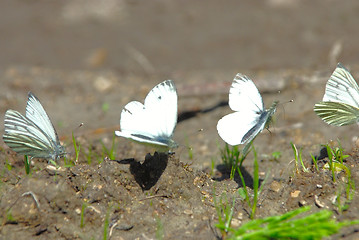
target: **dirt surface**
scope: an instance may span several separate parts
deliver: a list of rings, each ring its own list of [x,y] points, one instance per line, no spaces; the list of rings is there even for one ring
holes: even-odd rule
[[[267,107],[275,100],[280,100],[274,122],[269,131],[263,131],[254,142],[259,159],[259,169],[261,181],[267,176],[257,207],[257,218],[281,214],[305,204],[312,206],[312,212],[324,209],[332,210],[337,221],[358,219],[359,207],[357,191],[347,210],[341,211],[333,202],[334,197],[345,191],[345,172],[337,172],[338,181],[333,183],[330,172],[323,170],[326,158],[319,162],[320,172],[315,171],[309,154],[320,156],[321,145],[339,139],[349,157],[345,163],[351,170],[354,183],[359,184],[358,168],[357,135],[358,127],[354,125],[339,128],[326,125],[313,112],[313,105],[322,99],[326,82],[339,61],[349,68],[355,78],[359,80],[359,34],[357,30],[359,1],[291,1],[271,0],[261,2],[249,1],[229,1],[225,4],[214,1],[181,1],[177,2],[159,1],[152,2],[104,0],[52,1],[17,1],[0,2],[1,55],[0,60],[0,113],[13,109],[25,114],[27,92],[32,91],[40,100],[50,117],[68,153],[68,158],[74,162],[75,154],[71,138],[72,131],[81,147],[79,160],[69,167],[60,159],[58,170],[43,159],[32,159],[32,172],[28,177],[24,171],[23,157],[14,153],[1,141],[0,164],[0,210],[1,214],[0,239],[102,239],[107,224],[110,239],[156,239],[163,233],[164,239],[217,239],[221,233],[214,226],[218,221],[214,198],[218,199],[224,194],[230,199],[235,198],[235,212],[232,226],[237,227],[249,218],[249,208],[238,196],[237,190],[243,186],[237,178],[230,180],[228,169],[224,169],[220,154],[224,144],[217,134],[216,127],[218,119],[231,112],[227,104],[229,87],[236,73],[240,72],[251,77],[259,89]],[[117,137],[114,143],[114,161],[108,159],[112,145],[113,131],[119,129],[120,115],[123,105],[132,100],[142,101],[153,86],[166,79],[173,79],[177,87],[179,98],[179,120],[173,137],[180,145],[174,155],[154,154],[154,150]],[[303,150],[303,159],[310,172],[296,171],[290,141]],[[243,171],[249,192],[253,193],[253,154],[244,161]],[[358,239],[358,225],[344,229],[331,239]],[[271,155],[278,150],[282,156],[275,161]]]

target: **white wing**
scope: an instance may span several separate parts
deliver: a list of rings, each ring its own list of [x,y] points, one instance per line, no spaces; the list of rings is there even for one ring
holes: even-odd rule
[[[359,108],[359,88],[356,82],[350,73],[345,67],[338,63],[337,67],[331,76],[326,85],[325,96],[324,94],[323,101],[339,102],[343,103]]]
[[[26,109],[26,117],[36,124],[48,137],[52,139],[52,141],[57,142],[58,144],[59,140],[57,134],[47,114],[39,101],[36,96],[29,92],[28,95],[28,99]]]
[[[314,112],[325,122],[331,125],[338,126],[340,126],[352,124],[358,122],[359,118],[359,109],[353,106],[344,103],[336,102],[330,102],[326,101],[328,102],[320,102],[314,105]]]
[[[154,125],[149,125],[156,121],[153,119],[151,120],[149,119],[154,117],[145,107],[142,103],[136,101],[132,101],[126,105],[122,111],[120,125],[121,123],[121,131],[115,131],[115,135],[119,136],[132,139],[136,141],[143,142],[151,143],[159,145],[166,145],[166,143],[161,143],[159,138],[157,141],[156,139],[160,137],[158,136]]]
[[[237,111],[239,112],[232,113],[225,116],[218,121],[217,128],[218,133],[223,140],[227,143],[231,145],[235,145],[242,144],[246,143],[253,139],[259,132],[263,130],[264,126],[260,127],[259,125],[256,129],[254,129],[259,121],[260,115],[252,111],[248,111],[244,113],[243,111]],[[244,138],[245,136],[251,129],[254,130],[252,138]]]
[[[147,96],[145,100],[144,104],[146,108],[150,113],[149,115],[153,116],[153,122],[150,123],[155,127],[151,129],[154,133],[160,136],[166,136],[171,137],[177,122],[177,90],[172,80],[168,80],[159,84],[152,89]]]
[[[65,154],[63,147],[59,143],[53,142],[51,138],[31,120],[18,112],[13,110],[8,110],[5,115],[5,132],[3,136],[3,140],[10,148],[16,152],[24,155],[28,155],[32,157],[45,158],[51,158],[55,159]]]
[[[230,89],[229,96],[229,104],[230,108],[234,111],[243,111],[244,114],[248,112],[257,111],[255,112],[260,112],[264,111],[264,106],[263,101],[259,92],[252,80],[246,76],[238,73],[234,79]]]
[[[115,131],[115,135],[133,139],[136,141],[149,143],[157,145],[172,145],[172,141],[171,138],[177,122],[177,94],[175,86],[171,80],[167,80],[157,85],[150,91],[145,100],[144,105],[140,102],[134,101],[127,104],[122,111],[120,125],[121,123],[121,131]]]

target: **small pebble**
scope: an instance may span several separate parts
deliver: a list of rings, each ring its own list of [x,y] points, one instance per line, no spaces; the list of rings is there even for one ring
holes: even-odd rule
[[[77,214],[81,214],[81,210],[78,208],[76,208],[75,211]]]
[[[281,188],[282,187],[280,183],[276,181],[273,181],[270,185],[270,189],[275,192],[279,192]]]
[[[314,199],[316,206],[320,207],[318,208],[323,208],[325,206],[320,200],[319,202],[319,198],[316,194],[314,197]]]
[[[297,190],[293,192],[291,192],[291,197],[293,198],[297,198],[299,195],[301,191]]]
[[[184,210],[184,213],[188,215],[192,215],[193,213],[193,211],[189,209],[185,209],[187,210]]]
[[[300,200],[299,202],[299,206],[303,206],[307,205],[307,202],[304,200]]]

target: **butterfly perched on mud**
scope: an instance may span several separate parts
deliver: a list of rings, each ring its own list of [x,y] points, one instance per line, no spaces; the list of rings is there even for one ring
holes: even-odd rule
[[[29,92],[25,116],[14,110],[8,110],[6,111],[4,120],[5,130],[3,137],[4,142],[14,151],[20,154],[31,156],[33,158],[42,158],[55,160],[62,157],[66,154],[64,147],[60,143],[57,133],[44,109],[36,96]]]
[[[133,140],[137,142],[152,146],[159,150],[164,151],[178,147],[178,144],[171,138],[177,122],[177,91],[173,81],[171,80],[166,80],[155,86],[147,95],[143,104],[137,101],[130,102],[122,109],[120,123],[121,131],[115,131],[115,135]]]
[[[250,142],[270,123],[272,115],[275,113],[278,102],[276,100],[269,109],[265,109],[262,98],[253,81],[243,74],[238,73],[233,80],[229,93],[229,106],[234,112],[225,116],[218,121],[217,128],[218,133],[225,142],[231,145],[245,144]]]
[[[338,63],[337,67],[332,74],[326,85],[325,93],[322,101],[314,105],[314,112],[325,122],[331,125],[340,126],[347,125],[359,122],[359,88],[356,82],[350,73],[342,64]]]

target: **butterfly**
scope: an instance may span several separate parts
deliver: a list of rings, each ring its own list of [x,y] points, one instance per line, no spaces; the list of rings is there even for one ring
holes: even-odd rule
[[[121,113],[121,119],[120,121],[121,131],[115,131],[115,135],[133,140],[137,142],[153,146],[159,150],[169,150],[178,147],[178,144],[171,138],[177,122],[177,91],[173,81],[171,80],[166,80],[154,87],[147,95],[143,104],[137,101],[129,102],[124,108]]]
[[[217,128],[218,133],[225,142],[231,145],[245,144],[251,142],[263,129],[269,125],[272,116],[275,112],[278,101],[275,101],[269,109],[264,109],[263,101],[259,92],[252,80],[246,76],[238,73],[232,83],[229,93],[229,106],[235,112],[225,116],[218,121]]]
[[[36,96],[29,92],[25,116],[14,110],[7,110],[5,114],[4,124],[5,126],[5,132],[3,136],[4,141],[11,149],[20,154],[31,156],[33,158],[42,158],[55,160],[62,157],[66,154],[64,147],[60,143],[58,136],[47,114]]]
[[[338,64],[327,83],[325,93],[322,101],[314,105],[314,112],[325,122],[331,125],[340,126],[352,124],[359,121],[359,88],[356,82],[350,73],[342,64],[338,63]]]

